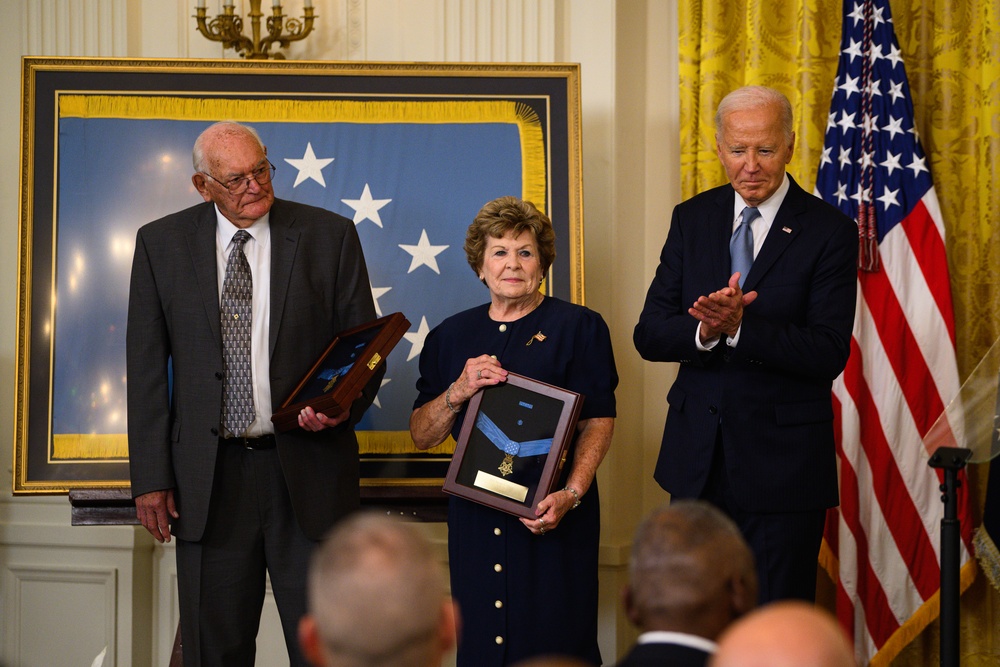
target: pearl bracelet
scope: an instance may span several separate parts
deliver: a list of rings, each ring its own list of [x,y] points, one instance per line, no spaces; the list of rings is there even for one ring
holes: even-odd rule
[[[571,509],[575,509],[579,506],[581,502],[580,497],[577,491],[571,487],[567,486],[562,489],[562,491],[567,491],[571,493],[574,497],[575,501]]]

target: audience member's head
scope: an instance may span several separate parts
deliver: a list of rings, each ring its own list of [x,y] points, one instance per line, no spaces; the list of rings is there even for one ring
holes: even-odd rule
[[[710,663],[711,667],[858,667],[850,643],[832,615],[812,605],[798,601],[784,601],[773,603],[754,612],[732,625],[720,638],[718,650]]]
[[[629,619],[642,631],[670,631],[687,633],[715,640],[726,626],[756,606],[757,582],[752,553],[734,523],[720,511],[704,501],[678,500],[653,511],[637,528],[630,563],[630,582],[624,593],[624,606]]]
[[[308,612],[300,624],[300,640],[305,654],[316,667],[437,667],[445,653],[455,644],[457,631],[457,611],[447,592],[444,572],[430,544],[412,525],[379,514],[359,513],[339,523],[312,556],[308,582]]]

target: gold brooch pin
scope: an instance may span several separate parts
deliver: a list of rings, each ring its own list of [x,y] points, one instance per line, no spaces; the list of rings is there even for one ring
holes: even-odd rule
[[[530,346],[535,340],[542,342],[547,338],[540,330],[530,338],[526,344],[526,346]]]

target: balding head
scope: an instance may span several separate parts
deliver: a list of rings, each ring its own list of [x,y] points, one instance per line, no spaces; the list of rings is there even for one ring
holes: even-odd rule
[[[428,541],[411,525],[379,514],[359,513],[341,522],[317,550],[311,560],[308,583],[308,613],[301,623],[300,636],[304,651],[314,665],[329,667],[427,667],[439,665],[442,656],[454,643],[457,630],[454,606],[447,593],[445,574]]]
[[[796,601],[785,601],[771,604],[756,611],[735,623],[720,638],[718,650],[710,663],[710,667],[857,667],[850,643],[832,615],[810,604]]]
[[[704,501],[678,500],[651,513],[637,529],[630,564],[630,583],[625,593],[625,608],[630,620],[643,631],[659,630],[685,632],[714,640],[729,623],[754,607],[757,596],[757,584],[752,554],[735,524],[717,509]]]

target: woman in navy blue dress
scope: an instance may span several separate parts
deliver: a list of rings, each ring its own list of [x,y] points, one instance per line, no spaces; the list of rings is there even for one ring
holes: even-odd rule
[[[584,307],[543,295],[539,288],[555,256],[554,233],[550,220],[529,202],[505,196],[484,205],[467,232],[465,248],[470,266],[489,289],[490,302],[449,317],[427,335],[420,358],[419,393],[409,425],[416,446],[422,450],[441,444],[450,434],[457,439],[466,415],[466,404],[478,390],[504,382],[509,371],[585,395],[573,443],[555,491],[539,502],[536,519],[523,519],[453,496],[449,505],[449,552],[452,592],[459,604],[462,620],[457,667],[487,667],[504,665],[536,655],[555,654],[574,656],[596,665],[602,664],[597,642],[598,589],[599,503],[595,474],[610,445],[616,412],[614,392],[618,381],[608,329],[600,315]]]

